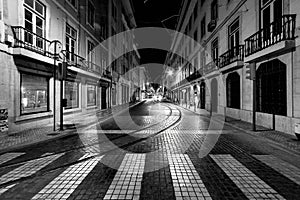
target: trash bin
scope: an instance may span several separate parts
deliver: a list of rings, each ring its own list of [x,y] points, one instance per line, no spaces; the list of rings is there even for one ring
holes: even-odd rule
[[[300,139],[300,123],[296,123],[295,126],[295,134],[299,141]]]

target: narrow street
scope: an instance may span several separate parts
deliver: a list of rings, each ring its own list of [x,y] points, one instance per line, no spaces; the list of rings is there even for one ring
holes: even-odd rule
[[[55,140],[39,143],[0,155],[0,199],[69,199],[146,199],[280,199],[297,199],[300,191],[300,160],[298,155],[268,143],[265,139],[249,135],[245,132],[234,129],[226,125],[218,130],[210,126],[210,118],[196,114],[176,105],[166,102],[156,103],[152,101],[146,101],[120,113],[116,113],[110,118],[100,123],[84,128],[78,129],[78,133]]]

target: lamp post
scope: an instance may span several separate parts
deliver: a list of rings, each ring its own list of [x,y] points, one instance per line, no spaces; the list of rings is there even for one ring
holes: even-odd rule
[[[54,54],[53,73],[53,131],[56,131],[56,123],[55,125],[56,119],[56,75],[57,73],[56,60],[59,58],[57,49],[59,44],[62,48],[62,44],[61,42],[57,40],[54,40],[50,42],[49,46],[53,44],[54,44]],[[60,94],[62,94],[62,87],[61,89]],[[62,126],[62,121],[61,124]],[[62,86],[62,83],[61,84]],[[62,113],[61,114],[62,116]],[[61,127],[60,128],[61,130]]]

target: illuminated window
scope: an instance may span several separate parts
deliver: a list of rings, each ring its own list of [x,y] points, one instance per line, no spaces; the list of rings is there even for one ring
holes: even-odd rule
[[[65,81],[65,97],[67,100],[67,105],[66,109],[77,108],[79,107],[79,84],[77,82],[69,81]]]
[[[87,106],[95,106],[96,104],[96,86],[94,85],[88,84],[87,87]]]
[[[26,74],[21,74],[21,114],[27,114],[43,112],[49,111],[48,97],[49,95],[49,79],[46,77],[39,76]]]

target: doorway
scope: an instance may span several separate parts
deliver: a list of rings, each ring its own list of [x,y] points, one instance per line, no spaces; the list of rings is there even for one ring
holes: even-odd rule
[[[214,79],[216,78],[212,79],[211,84],[211,108],[212,112],[218,112],[218,83],[216,79]]]
[[[205,109],[206,99],[206,90],[205,92],[206,88],[205,90],[206,85],[205,82],[201,82],[200,87],[200,107],[201,109]]]
[[[107,109],[107,105],[106,101],[107,95],[106,94],[107,88],[105,87],[101,87],[101,109]]]

